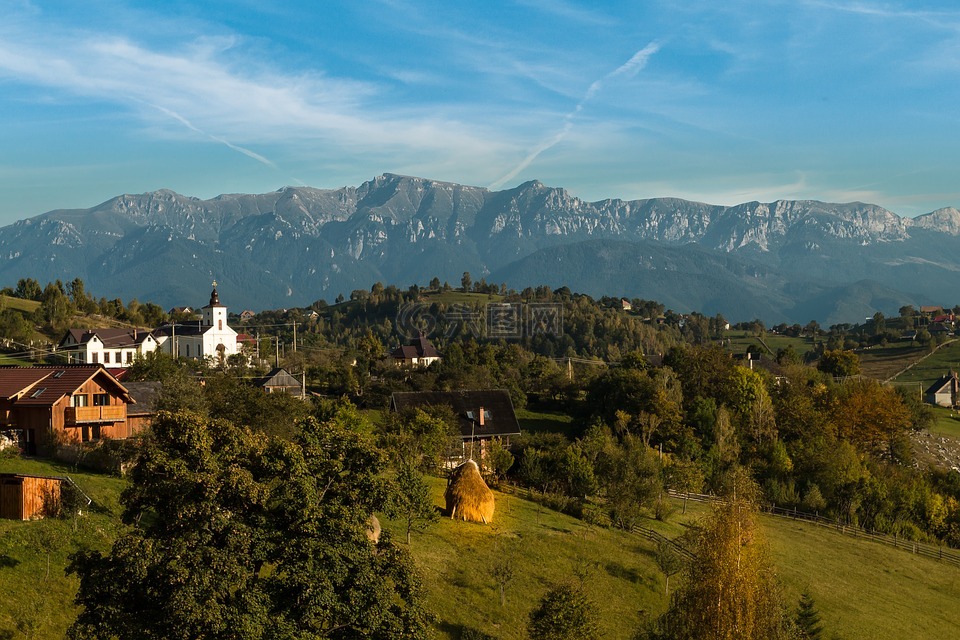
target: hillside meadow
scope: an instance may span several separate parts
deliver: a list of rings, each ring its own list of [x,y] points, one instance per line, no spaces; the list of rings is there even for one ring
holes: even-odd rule
[[[643,616],[657,617],[666,607],[663,578],[656,565],[653,544],[637,534],[592,526],[513,495],[498,492],[495,519],[489,527],[442,518],[422,533],[414,533],[410,549],[423,574],[428,608],[438,616],[435,637],[455,639],[472,630],[505,640],[524,638],[527,615],[549,586],[561,580],[583,581],[587,594],[596,605],[605,639],[630,639]],[[905,552],[802,523],[762,516],[761,521],[772,559],[791,604],[805,588],[812,593],[829,633],[847,639],[952,637],[960,621],[955,605],[960,595],[960,570]],[[76,611],[71,602],[77,581],[64,575],[68,554],[79,547],[106,548],[118,529],[119,494],[125,483],[119,478],[75,471],[52,463],[6,458],[0,460],[0,472],[69,475],[96,501],[93,509],[79,520],[0,521],[0,637],[62,638]],[[689,502],[685,516],[678,504],[666,522],[650,520],[643,525],[674,538],[709,507]],[[493,568],[499,563],[511,566],[514,576],[505,588],[505,603],[502,607]],[[444,479],[430,480],[436,507],[443,505]],[[399,523],[384,521],[385,528],[401,541],[404,535]]]

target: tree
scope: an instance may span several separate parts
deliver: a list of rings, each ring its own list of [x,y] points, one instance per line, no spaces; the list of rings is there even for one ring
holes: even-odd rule
[[[396,491],[393,501],[388,510],[390,517],[399,518],[405,526],[407,545],[410,545],[412,531],[424,531],[429,525],[435,523],[438,519],[437,509],[431,498],[430,490],[422,474],[411,463],[401,463],[395,479]]]
[[[425,638],[429,617],[421,607],[420,582],[408,556],[384,534],[376,545],[367,538],[368,515],[385,507],[390,493],[382,474],[386,459],[365,438],[334,421],[305,420],[292,441],[257,434],[224,421],[210,421],[189,412],[174,414],[163,412],[154,419],[152,436],[146,439],[122,500],[127,531],[116,540],[109,554],[84,550],[72,556],[69,570],[81,580],[75,602],[83,608],[67,635],[75,640],[107,637],[184,640],[196,638],[320,638],[351,639]]]
[[[469,291],[472,283],[472,278],[469,272],[464,272],[461,281],[462,289],[465,293]]]
[[[38,282],[32,278],[19,279],[17,285],[15,292],[15,297],[27,300],[40,300],[43,293],[43,290]]]
[[[527,629],[531,640],[593,640],[600,637],[596,617],[595,606],[586,598],[582,586],[569,583],[562,583],[550,588],[530,614]]]
[[[498,587],[500,598],[500,602],[502,607],[506,605],[506,589],[510,582],[512,582],[516,575],[516,557],[513,549],[504,544],[498,544],[496,550],[496,558],[491,573]]]
[[[683,559],[678,551],[669,541],[662,540],[657,544],[655,557],[658,567],[665,576],[665,597],[669,597],[669,581],[671,576],[679,572],[683,567]]]
[[[817,369],[835,377],[845,377],[858,375],[861,370],[859,357],[854,352],[838,349],[833,350],[826,350],[823,354],[817,366]]]
[[[755,523],[757,487],[740,468],[730,474],[730,485],[725,499],[700,526],[693,559],[688,567],[686,580],[676,592],[670,607],[659,622],[665,638],[710,638],[716,640],[770,640],[788,637],[791,625],[781,601],[779,587],[775,580]]]
[[[805,590],[801,595],[795,619],[798,630],[803,638],[810,640],[818,640],[823,637],[823,628],[819,613],[817,610],[813,599],[809,592]]]

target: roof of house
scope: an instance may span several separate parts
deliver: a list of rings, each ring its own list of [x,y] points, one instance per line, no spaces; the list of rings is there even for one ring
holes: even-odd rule
[[[486,438],[498,436],[519,435],[520,429],[509,392],[505,390],[463,390],[443,392],[396,392],[391,395],[391,409],[395,411],[426,406],[450,406],[458,419],[462,437],[468,440],[472,436],[478,438]],[[480,412],[481,406],[483,410],[482,426]]]
[[[126,383],[126,387],[136,404],[135,408],[131,407],[128,411],[128,415],[140,415],[153,414],[156,410],[156,403],[162,388],[162,383],[158,381],[137,381]]]
[[[942,306],[936,305],[932,305],[928,306],[920,306],[920,313],[935,313],[942,312],[943,310]]]
[[[393,358],[406,360],[410,359],[431,358],[439,358],[440,355],[435,348],[422,333],[419,337],[410,344],[401,346],[394,350],[391,354]]]
[[[283,368],[274,368],[264,376],[254,379],[254,385],[261,387],[272,387],[295,388],[299,390],[302,388],[301,380],[294,377]]]
[[[944,388],[951,384],[951,381],[959,379],[956,372],[951,371],[942,376],[929,387],[925,390],[925,395],[934,395],[944,390]],[[960,384],[959,380],[957,384]]]
[[[85,344],[96,336],[106,348],[136,347],[151,337],[151,329],[111,328],[81,329],[75,328],[70,328],[59,343],[57,347],[63,347],[70,339],[77,344]]]
[[[71,394],[92,378],[99,377],[102,385],[106,388],[112,388],[115,394],[120,396],[128,402],[134,402],[127,389],[101,365],[44,365],[34,367],[0,366],[0,398],[15,400],[16,406],[52,406],[63,397]]]

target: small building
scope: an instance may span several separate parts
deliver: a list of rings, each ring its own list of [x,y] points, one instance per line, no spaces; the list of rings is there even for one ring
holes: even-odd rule
[[[300,397],[305,397],[305,389],[302,380],[297,378],[282,368],[274,368],[264,376],[254,380],[254,384],[268,393],[285,393]]]
[[[960,381],[956,372],[951,370],[927,388],[924,395],[926,402],[933,405],[944,407],[956,407],[960,398]]]
[[[427,338],[421,333],[416,340],[412,341],[409,345],[403,345],[396,348],[390,355],[398,366],[410,366],[414,367],[427,366],[442,359],[441,356]]]
[[[127,406],[135,402],[125,387],[101,364],[91,365],[68,365],[24,367],[0,366],[0,429],[14,435],[21,449],[29,455],[53,455],[59,447],[110,438],[124,438],[135,435],[127,421]]]
[[[632,304],[629,300],[625,298],[621,298],[621,306],[622,310],[627,311],[632,311]]]
[[[251,310],[243,310],[239,315],[241,322],[245,322],[252,319],[256,316],[255,312]]]
[[[495,438],[500,439],[505,446],[509,446],[510,437],[520,435],[520,429],[509,392],[505,390],[463,390],[443,392],[394,392],[391,397],[391,410],[397,412],[412,408],[428,406],[449,406],[458,420],[464,455],[466,455],[472,443],[478,443],[479,455],[484,451],[487,442]]]
[[[118,368],[129,367],[136,358],[157,350],[158,343],[149,329],[125,328],[107,328],[85,329],[70,328],[60,341],[57,347],[68,363],[89,364],[102,364],[108,368]]]
[[[29,520],[40,518],[58,511],[62,483],[67,481],[66,477],[52,476],[42,476],[13,473],[0,473],[0,519]]]

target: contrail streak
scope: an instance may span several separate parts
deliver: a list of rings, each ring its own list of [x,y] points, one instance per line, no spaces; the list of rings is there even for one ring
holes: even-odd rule
[[[255,152],[231,143],[224,139],[208,133],[195,126],[188,120],[179,114],[167,108],[157,105],[150,105],[158,110],[178,121],[191,130],[211,139],[264,164],[275,169],[279,169],[274,162]]]
[[[535,147],[518,165],[505,175],[489,185],[490,190],[498,189],[525,169],[541,154],[562,141],[572,129],[574,118],[581,112],[585,105],[599,93],[607,81],[620,76],[633,77],[645,67],[650,57],[660,49],[660,43],[652,42],[637,52],[626,62],[619,67],[592,83],[573,110],[566,115],[562,126],[558,131]]]

